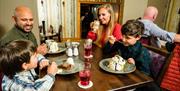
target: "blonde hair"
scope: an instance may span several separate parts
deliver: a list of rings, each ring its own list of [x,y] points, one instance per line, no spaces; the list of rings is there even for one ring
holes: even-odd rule
[[[94,21],[90,23],[90,28],[92,29],[96,28],[99,29],[100,23],[98,20],[94,20]]]
[[[105,35],[105,42],[107,42],[108,38],[108,36],[112,35],[112,33],[114,28],[115,22],[115,18],[113,9],[111,5],[109,4],[105,4],[98,7],[97,16],[99,14],[99,10],[103,8],[107,10],[110,15],[110,20],[107,26],[106,25],[106,30],[102,24],[100,24],[100,28],[99,29],[97,32],[97,40],[95,41],[95,45],[96,44],[100,47],[102,47],[101,43],[102,35],[102,34],[104,30],[106,34]]]

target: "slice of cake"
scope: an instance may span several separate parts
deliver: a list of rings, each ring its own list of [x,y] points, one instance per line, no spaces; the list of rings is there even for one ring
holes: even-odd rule
[[[71,65],[74,66],[74,62],[73,58],[67,58],[67,59],[66,63]]]
[[[109,63],[108,67],[112,70],[117,71],[122,71],[124,68],[124,66],[126,62],[121,56],[117,55],[116,55],[113,57],[112,58],[109,62]]]
[[[60,49],[58,47],[58,43],[56,42],[51,42],[51,43],[49,47],[49,52],[56,52]]]
[[[69,58],[66,60],[67,61],[62,64],[57,67],[64,70],[69,70],[73,68],[75,64],[73,58]]]

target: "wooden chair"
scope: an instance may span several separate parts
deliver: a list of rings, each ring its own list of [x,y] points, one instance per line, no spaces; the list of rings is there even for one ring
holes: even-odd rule
[[[43,31],[42,27],[43,29],[43,26],[39,26],[38,29],[39,27],[39,33],[40,39],[40,43],[45,43],[45,39]]]
[[[61,35],[62,29],[62,25],[59,26],[58,33],[52,34],[53,35],[48,35],[46,34],[45,25],[45,21],[42,21],[42,26],[39,26],[40,35],[41,39],[40,37],[41,41],[41,43],[45,43],[45,40],[50,39],[55,39],[56,40],[57,38],[58,42],[61,42]]]
[[[47,36],[47,40],[49,38],[50,39],[54,39],[55,41],[57,36],[58,42],[61,42],[61,35],[62,29],[62,25],[59,25],[58,33],[54,34],[50,36]]]
[[[58,38],[58,42],[61,42],[62,41],[61,38],[62,26],[63,25],[59,25],[58,33],[55,33],[57,34],[51,37],[57,37]]]

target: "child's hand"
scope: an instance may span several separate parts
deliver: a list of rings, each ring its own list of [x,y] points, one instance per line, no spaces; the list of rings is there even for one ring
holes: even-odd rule
[[[45,59],[44,59],[39,63],[40,69],[41,69],[49,65],[49,60]]]
[[[132,64],[135,64],[135,60],[133,58],[129,58],[127,61]]]
[[[51,65],[48,66],[47,73],[49,74],[56,75],[58,69],[57,68],[57,64],[54,62],[52,62]]]
[[[117,39],[113,36],[108,36],[110,44],[112,44],[113,45],[116,40]]]

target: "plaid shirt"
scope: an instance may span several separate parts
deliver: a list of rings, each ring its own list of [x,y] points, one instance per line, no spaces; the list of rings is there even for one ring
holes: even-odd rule
[[[33,68],[32,70],[24,71],[16,74],[13,78],[14,79],[9,79],[8,77],[4,75],[3,79],[2,80],[2,90],[5,91],[49,91],[53,84],[55,80],[55,77],[52,75],[48,74],[43,77],[44,78],[38,79],[36,81],[37,76]]]
[[[139,41],[138,41],[132,46],[124,46],[122,43],[116,42],[115,43],[112,47],[109,42],[105,45],[104,50],[105,53],[108,53],[118,51],[119,55],[121,55],[124,59],[133,58],[135,60],[135,64],[137,68],[138,69],[143,72],[147,74],[148,75],[150,75],[150,68],[151,60],[150,55],[147,49],[143,47]]]

